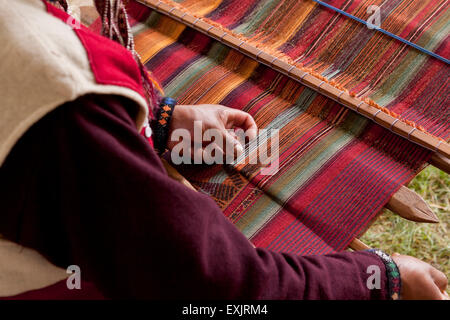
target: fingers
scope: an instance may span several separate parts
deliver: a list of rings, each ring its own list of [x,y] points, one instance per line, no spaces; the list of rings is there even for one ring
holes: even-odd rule
[[[191,163],[192,159],[194,164],[217,164],[230,163],[234,161],[236,157],[240,155],[243,151],[243,147],[231,133],[224,129],[220,130],[217,130],[213,136],[209,137],[205,140],[197,141],[193,141],[190,139],[176,142],[171,151],[171,160],[176,164],[187,163]]]
[[[431,267],[430,272],[432,279],[433,277],[434,282],[441,292],[445,292],[446,289],[448,284],[448,280],[445,274],[442,272],[433,267]]]
[[[224,129],[220,130],[216,129],[216,131],[212,130],[206,132],[209,134],[205,134],[205,141],[197,141],[192,144],[191,149],[191,153],[194,163],[217,164],[230,163],[244,151],[242,146],[232,133]]]
[[[444,274],[427,263],[413,257],[396,254],[392,254],[392,258],[398,266],[402,283],[402,298],[408,300],[442,300],[447,298],[444,292],[447,285],[447,280]]]
[[[228,119],[226,126],[227,128],[238,127],[246,131],[247,135],[250,140],[256,138],[257,131],[257,127],[256,123],[251,115],[243,111],[234,109],[228,109]]]
[[[431,275],[430,275],[426,281],[425,280],[422,288],[423,292],[422,291],[423,296],[422,299],[425,300],[443,300],[444,298],[443,292],[440,289],[434,281]]]
[[[172,119],[172,125],[178,129],[184,129],[188,132],[182,135],[184,141],[190,137],[190,140],[178,148],[175,148],[177,141],[169,141],[168,146],[170,150],[175,150],[179,153],[179,149],[185,149],[184,154],[189,154],[195,159],[194,163],[199,163],[202,158],[214,159],[218,163],[223,163],[223,161],[219,161],[220,156],[228,163],[233,162],[237,157],[243,153],[243,146],[247,142],[256,138],[257,134],[257,126],[253,118],[247,113],[243,111],[230,108],[220,105],[206,105],[190,106],[176,106],[179,110],[176,119]],[[200,122],[200,128],[195,125]],[[195,140],[201,139],[201,141],[193,141],[192,137]],[[204,162],[209,163],[209,160]]]

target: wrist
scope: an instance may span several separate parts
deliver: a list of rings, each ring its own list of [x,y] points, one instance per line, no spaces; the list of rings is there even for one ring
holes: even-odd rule
[[[378,249],[370,249],[368,251],[376,255],[381,259],[385,266],[387,279],[388,283],[388,287],[387,289],[389,294],[388,294],[391,300],[396,300],[400,299],[401,287],[401,281],[399,269],[397,265],[393,259],[389,255]]]
[[[151,125],[154,133],[153,136],[155,149],[161,154],[166,150],[171,127],[172,119],[176,104],[175,100],[171,98],[166,97],[162,99],[158,110],[157,110],[155,119],[152,121]]]

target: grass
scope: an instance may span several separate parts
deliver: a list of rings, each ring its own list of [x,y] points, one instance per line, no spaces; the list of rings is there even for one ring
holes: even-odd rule
[[[417,223],[406,220],[398,216],[387,210],[383,213],[364,235],[361,240],[370,246],[382,249],[388,253],[399,252],[397,253],[413,256],[429,263],[445,273],[450,279],[450,238],[449,234],[450,222],[450,176],[442,171],[431,166],[425,169],[409,184],[409,188],[414,190],[423,197],[440,219],[440,224],[435,224]],[[450,295],[450,287],[446,290]]]

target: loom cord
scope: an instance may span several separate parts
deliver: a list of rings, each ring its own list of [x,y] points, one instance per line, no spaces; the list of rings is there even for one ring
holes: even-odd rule
[[[410,46],[424,53],[440,60],[449,65],[450,60],[443,57],[416,44],[398,36],[390,32],[375,25],[373,25],[373,29],[378,31],[386,35]],[[367,26],[370,25],[365,21],[344,11],[319,0],[311,0],[318,4],[323,6],[334,11],[354,20]]]

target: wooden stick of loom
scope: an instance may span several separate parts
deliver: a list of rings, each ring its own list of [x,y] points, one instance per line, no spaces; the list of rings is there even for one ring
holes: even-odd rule
[[[404,218],[408,220],[418,222],[437,223],[440,221],[436,215],[420,195],[404,186],[402,186],[392,197],[386,205],[385,207],[395,213]]]
[[[430,164],[437,168],[438,168],[448,174],[450,174],[450,159],[446,158],[441,155],[437,154],[434,154],[430,160]]]
[[[371,249],[371,248],[360,240],[356,238],[354,239],[353,239],[351,243],[350,243],[348,247],[355,251],[361,251]]]
[[[251,45],[236,35],[231,31],[226,32],[221,28],[205,21],[204,17],[196,17],[185,11],[159,0],[136,0],[149,7],[215,39],[253,59],[278,71],[310,88],[372,120],[378,124],[403,137],[425,148],[450,158],[450,144],[439,138],[425,132],[422,128],[404,120],[391,115],[387,109],[381,108],[372,103],[370,104],[353,96],[347,90],[340,90],[326,80],[320,79],[308,72],[302,70],[298,67],[282,60],[282,59],[268,53],[263,50]]]

